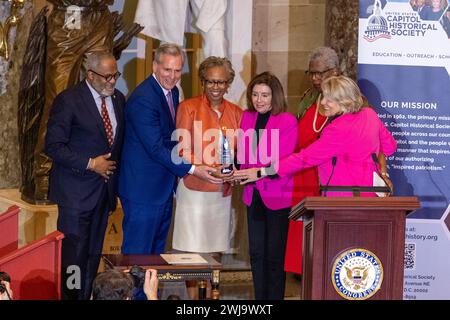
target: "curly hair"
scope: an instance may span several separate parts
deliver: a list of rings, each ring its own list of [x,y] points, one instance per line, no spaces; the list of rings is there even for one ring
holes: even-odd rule
[[[222,57],[211,56],[207,58],[200,64],[198,74],[201,81],[204,82],[206,79],[206,74],[208,69],[215,67],[222,67],[225,69],[229,76],[228,77],[228,84],[231,84],[233,81],[235,76],[235,72],[229,59]]]
[[[92,296],[93,300],[122,300],[131,299],[133,290],[134,284],[132,276],[128,273],[116,270],[108,270],[97,275],[93,283],[93,287]]]
[[[309,56],[309,64],[313,61],[319,60],[323,62],[326,66],[326,67],[331,69],[332,68],[339,70],[339,59],[337,54],[335,50],[329,47],[319,47],[312,50]]]
[[[11,279],[8,273],[0,271],[0,281],[12,282],[11,281]]]

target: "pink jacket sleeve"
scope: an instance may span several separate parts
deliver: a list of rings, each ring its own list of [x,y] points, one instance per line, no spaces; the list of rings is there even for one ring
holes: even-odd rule
[[[382,152],[385,156],[389,156],[391,155],[396,151],[397,147],[397,143],[396,141],[391,134],[387,129],[379,118],[378,118],[380,129],[380,152]]]
[[[295,150],[297,143],[297,119],[290,114],[287,113],[283,116],[282,121],[283,125],[279,129],[279,143],[277,147],[278,153],[278,157],[274,157],[272,154],[271,162],[276,164],[279,160],[284,158],[292,154]],[[261,167],[265,165],[261,165]],[[275,170],[277,169],[275,166]]]
[[[334,156],[339,157],[345,162],[349,161],[362,163],[365,161],[371,164],[371,153],[378,154],[381,150],[387,157],[395,152],[397,145],[396,141],[385,127],[373,109],[365,108],[356,114],[347,114],[336,119],[323,130],[320,138],[308,147],[281,160],[279,164],[278,175],[283,176],[289,175],[307,168],[320,165],[331,160]]]
[[[307,168],[317,166],[329,160],[334,156],[342,152],[342,149],[346,148],[348,145],[343,137],[348,134],[348,130],[343,130],[337,126],[331,126],[322,132],[321,137],[316,141],[306,148],[301,150],[299,153],[294,153],[280,161],[277,173],[280,177],[288,176]]]

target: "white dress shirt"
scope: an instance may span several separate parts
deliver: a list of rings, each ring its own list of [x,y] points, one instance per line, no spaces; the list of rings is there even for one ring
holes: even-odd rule
[[[152,75],[153,77],[161,88],[163,92],[165,97],[167,97],[167,95],[169,92],[170,91],[166,89],[162,86],[161,85],[156,77],[154,73]],[[191,165],[191,167],[189,171],[188,170],[188,174],[193,174],[195,169],[195,165]]]
[[[117,121],[116,118],[113,104],[111,96],[107,96],[105,100],[106,106],[107,111],[111,122],[112,128],[113,137],[115,137],[117,125]],[[101,95],[91,86],[87,80],[86,81],[87,85],[90,90],[96,104],[98,111],[101,117],[101,108],[102,102]]]

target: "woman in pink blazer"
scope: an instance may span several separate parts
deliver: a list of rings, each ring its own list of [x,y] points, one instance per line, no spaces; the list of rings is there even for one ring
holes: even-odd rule
[[[282,160],[279,164],[278,175],[285,177],[303,169],[314,166],[318,166],[319,177],[322,185],[339,186],[373,186],[373,174],[378,171],[376,167],[376,158],[380,152],[387,157],[393,154],[397,148],[397,144],[395,140],[378,117],[376,113],[372,108],[366,107],[362,108],[362,99],[360,91],[356,84],[349,78],[342,76],[329,78],[322,83],[324,98],[321,102],[328,117],[338,116],[323,129],[321,136],[317,141],[301,151]],[[329,192],[328,196],[353,196],[348,192]],[[372,192],[364,196],[376,196]],[[333,173],[333,158],[336,158],[334,168]]]
[[[319,178],[322,185],[339,186],[373,186],[373,173],[378,171],[375,160],[379,153],[383,153],[387,157],[394,153],[397,147],[397,143],[378,117],[374,110],[368,107],[362,107],[362,97],[359,89],[355,82],[349,78],[342,76],[328,78],[322,82],[323,99],[321,103],[324,107],[325,115],[330,118],[329,123],[323,130],[320,138],[309,146],[281,160],[278,164],[277,176],[288,177],[294,173],[310,167],[318,166]],[[353,196],[348,192],[329,192],[328,196]],[[271,173],[264,169],[260,171],[262,177]],[[249,177],[248,181],[254,181],[259,178]],[[363,196],[376,196],[372,193],[367,193]]]
[[[250,183],[245,186],[243,193],[243,199],[247,207],[248,229],[250,258],[254,285],[255,299],[283,299],[285,286],[284,257],[287,238],[288,224],[288,215],[291,205],[293,181],[292,177],[263,178],[255,183]],[[247,100],[248,110],[244,112],[241,122],[242,132],[238,139],[237,158],[240,170],[233,173],[237,180],[244,180],[251,173],[256,176],[261,169],[291,154],[296,147],[297,122],[294,116],[286,112],[287,106],[281,84],[277,77],[267,71],[256,76],[250,83],[247,89]]]

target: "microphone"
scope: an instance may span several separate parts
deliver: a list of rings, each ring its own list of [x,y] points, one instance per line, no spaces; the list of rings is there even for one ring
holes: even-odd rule
[[[378,162],[378,158],[376,154],[374,153],[372,153],[371,155],[372,157],[373,162],[374,160],[376,170],[381,179],[382,179],[386,186],[389,190],[392,195],[392,190],[389,186],[385,179],[381,173],[378,166],[379,164]]]
[[[337,158],[335,155],[332,159],[332,170],[327,182],[324,189],[324,197],[328,196],[327,195],[328,187],[334,172],[335,166],[337,162]]]

